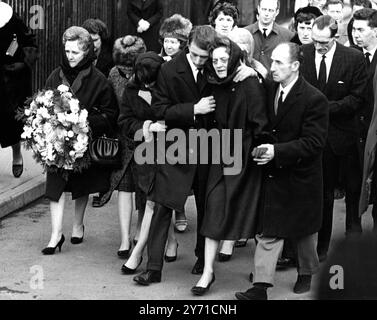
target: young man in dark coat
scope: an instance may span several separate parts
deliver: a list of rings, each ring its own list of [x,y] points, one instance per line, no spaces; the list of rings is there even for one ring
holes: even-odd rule
[[[216,102],[211,94],[212,90],[203,73],[203,68],[209,57],[209,47],[214,40],[216,32],[211,26],[198,26],[190,33],[188,50],[182,51],[176,58],[162,66],[158,79],[152,107],[156,113],[157,119],[165,120],[168,130],[182,130],[187,138],[186,153],[190,158],[196,157],[196,165],[191,163],[171,165],[168,160],[165,164],[159,164],[153,189],[148,199],[156,203],[154,216],[152,220],[148,243],[148,263],[146,271],[134,279],[138,284],[145,285],[161,281],[161,274],[163,263],[164,251],[173,210],[182,212],[187,199],[193,189],[195,194],[198,220],[197,225],[197,243],[195,253],[198,259],[192,271],[196,275],[203,273],[204,261],[204,237],[200,235],[200,231],[204,214],[205,197],[209,165],[200,163],[201,155],[191,148],[188,142],[189,133],[191,129],[208,129],[214,126],[213,119],[213,113],[216,107]],[[242,81],[256,71],[244,66],[239,69],[234,81]],[[166,142],[166,151],[174,143]]]
[[[302,55],[299,45],[292,43],[285,43],[280,45],[273,51],[271,72],[274,80],[279,84],[272,85],[269,89],[268,115],[270,122],[269,128],[276,141],[274,145],[268,144],[257,147],[265,153],[254,159],[258,164],[265,166],[264,186],[261,198],[257,241],[258,245],[255,254],[255,273],[254,287],[244,293],[237,293],[236,297],[240,300],[267,300],[267,288],[272,287],[277,261],[282,251],[285,238],[295,239],[294,243],[297,247],[299,264],[297,280],[294,291],[298,293],[307,292],[310,288],[312,275],[319,270],[319,262],[316,250],[317,233],[321,227],[322,219],[323,186],[322,169],[322,152],[325,146],[327,137],[329,116],[327,99],[321,92],[310,85],[299,74],[299,69],[302,62]]]
[[[362,178],[362,174],[359,157],[358,144],[357,114],[364,104],[368,79],[365,59],[362,53],[352,48],[348,48],[336,42],[336,37],[338,30],[336,21],[329,16],[318,17],[314,23],[312,34],[313,44],[303,46],[304,60],[302,67],[302,74],[307,81],[324,93],[329,101],[330,117],[329,134],[323,158],[324,194],[323,223],[319,236],[317,249],[321,262],[327,258],[332,231],[334,199],[334,192],[338,182],[339,169],[342,165],[341,179],[344,184],[346,193],[346,233],[360,233],[362,228],[358,210]]]

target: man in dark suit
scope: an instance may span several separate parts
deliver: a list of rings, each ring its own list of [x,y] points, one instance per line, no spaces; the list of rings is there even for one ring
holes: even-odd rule
[[[356,42],[356,46],[364,55],[367,66],[368,76],[368,81],[367,90],[365,96],[366,101],[362,108],[358,111],[358,146],[359,156],[362,166],[364,157],[365,143],[373,112],[374,104],[374,98],[373,81],[377,64],[377,10],[364,8],[355,12],[354,15],[353,30],[354,38]]]
[[[280,6],[280,0],[259,0],[258,5],[258,14],[259,18],[257,22],[245,28],[252,34],[255,43],[254,58],[259,61],[269,70],[271,65],[271,53],[279,43],[290,41],[294,37],[294,33],[283,27],[282,27],[275,23],[276,18],[279,14]]]
[[[194,189],[197,211],[197,242],[195,253],[198,259],[192,271],[196,275],[203,273],[204,261],[204,237],[200,235],[200,231],[204,214],[205,197],[209,165],[200,163],[201,155],[197,150],[193,150],[188,143],[190,130],[208,129],[214,126],[212,113],[216,110],[216,103],[211,94],[212,90],[205,77],[203,68],[209,57],[209,46],[214,40],[216,32],[211,26],[198,26],[190,33],[188,51],[185,50],[170,62],[163,65],[159,75],[153,101],[153,108],[158,119],[165,120],[168,129],[168,133],[175,129],[182,130],[187,138],[186,154],[192,158],[196,156],[196,161],[175,165],[168,163],[158,165],[154,186],[149,199],[156,203],[155,212],[152,220],[148,243],[148,260],[147,271],[138,276],[133,280],[142,285],[148,285],[155,282],[160,282],[163,263],[164,251],[171,219],[172,211],[183,212],[186,201]],[[241,81],[255,73],[252,69],[246,66],[241,66],[235,80]],[[166,151],[173,142],[166,142]]]
[[[355,49],[347,48],[340,44],[336,43],[335,37],[338,31],[337,22],[328,15],[316,19],[312,32],[313,44],[303,46],[304,60],[302,67],[302,74],[306,80],[326,95],[329,101],[330,117],[329,135],[323,158],[324,194],[323,223],[322,228],[319,234],[318,246],[317,250],[321,261],[326,260],[331,238],[333,218],[334,192],[338,179],[339,168],[342,167],[341,179],[345,185],[346,197],[346,229],[347,233],[361,232],[361,220],[358,213],[358,207],[362,176],[358,154],[357,140],[358,136],[357,125],[357,113],[363,105],[367,80],[366,62],[363,55]]]
[[[300,294],[310,290],[312,277],[319,270],[319,263],[316,250],[317,234],[321,227],[322,219],[323,188],[322,167],[322,152],[326,144],[329,118],[328,102],[325,96],[318,90],[306,82],[299,74],[299,69],[302,62],[302,53],[300,47],[293,43],[284,43],[277,46],[272,55],[271,73],[276,84],[270,86],[268,94],[269,100],[268,106],[269,128],[276,142],[272,144],[261,145],[257,150],[264,150],[261,156],[256,156],[255,160],[260,165],[265,165],[263,191],[261,197],[257,243],[254,261],[255,265],[255,273],[254,286],[246,292],[240,292],[236,294],[238,300],[267,300],[267,288],[273,287],[275,270],[278,259],[283,249],[285,239],[294,239],[298,255],[298,278],[294,289],[295,293]]]

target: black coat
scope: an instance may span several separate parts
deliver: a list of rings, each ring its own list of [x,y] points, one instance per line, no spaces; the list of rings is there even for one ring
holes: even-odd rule
[[[140,89],[134,84],[130,82],[125,90],[122,102],[120,106],[120,114],[118,122],[121,136],[129,139],[133,141],[137,132],[142,133],[145,121],[150,121],[155,122],[156,119],[153,111],[149,103],[139,96]],[[146,194],[150,192],[155,176],[156,167],[152,164],[137,164],[136,167],[139,188]],[[142,143],[135,141],[134,146],[136,147]]]
[[[127,14],[131,22],[131,29],[130,33],[137,36],[142,37],[147,47],[147,51],[155,51],[156,53],[160,53],[161,47],[159,40],[159,32],[163,15],[163,6],[161,0],[129,0],[127,7]],[[141,19],[148,21],[151,25],[149,30],[140,34],[137,31],[138,24]]]
[[[364,160],[364,154],[366,141],[374,109],[374,105],[375,95],[373,85],[374,78],[377,65],[377,55],[376,52],[372,58],[370,65],[367,68],[367,77],[368,81],[366,89],[365,97],[365,101],[362,107],[357,113],[357,118],[358,140],[358,147],[359,155],[361,166],[363,166]],[[361,48],[357,46],[353,47],[363,52]]]
[[[268,114],[270,122],[269,128],[275,139],[275,160],[265,167],[265,175],[259,220],[259,232],[268,237],[291,238],[298,238],[314,234],[320,230],[322,222],[323,186],[322,165],[322,153],[325,146],[328,130],[329,113],[328,102],[322,93],[313,87],[300,77],[288,95],[275,117],[274,102],[278,85],[271,85],[268,92],[269,102],[269,109]]]
[[[249,239],[255,236],[257,212],[262,180],[262,168],[257,166],[251,157],[253,149],[262,143],[267,142],[263,138],[268,121],[266,103],[266,93],[263,87],[256,78],[249,78],[241,83],[232,82],[227,85],[214,86],[214,95],[216,102],[216,117],[217,127],[220,131],[227,130],[234,134],[237,129],[242,131],[242,139],[237,147],[243,152],[239,157],[240,163],[226,164],[222,161],[220,165],[211,164],[208,181],[206,201],[206,208],[202,230],[203,235],[212,239],[223,240],[237,240],[243,238]],[[215,154],[221,150],[222,143],[215,145]],[[224,170],[232,169],[233,172],[226,174]]]
[[[21,136],[23,123],[15,120],[15,110],[22,107],[27,97],[31,96],[32,92],[32,87],[31,70],[25,63],[25,55],[23,49],[26,47],[35,47],[34,37],[29,31],[27,27],[24,23],[18,16],[14,14],[10,21],[0,29],[0,99],[1,103],[0,110],[0,146],[7,147],[16,144],[21,140]],[[13,57],[7,56],[6,53],[13,39],[14,33],[17,37],[18,49]],[[16,71],[6,71],[4,67],[14,63],[24,63],[24,67]]]
[[[365,61],[362,53],[352,48],[347,48],[340,44],[337,44],[327,85],[324,92],[329,102],[330,120],[328,143],[333,152],[337,155],[345,155],[354,147],[357,142],[358,137],[357,120],[357,113],[362,107],[365,102],[365,95],[368,80]],[[304,61],[301,70],[303,77],[314,87],[318,88],[317,72],[315,62],[315,49],[313,44],[303,45]]]
[[[202,88],[198,88],[188,61],[186,56],[187,52],[183,50],[175,59],[163,65],[158,77],[156,89],[153,98],[152,107],[158,120],[165,120],[168,130],[175,129],[182,129],[188,138],[190,129],[195,129],[208,128],[213,120],[212,116],[200,116],[194,117],[194,105],[200,101],[202,97],[211,96],[211,88],[208,84],[204,84]],[[186,201],[191,192],[198,167],[202,170],[201,177],[205,181],[206,170],[208,170],[208,166],[198,166],[194,164],[181,164],[171,165],[168,163],[158,165],[154,188],[150,199],[176,211],[183,212]],[[187,141],[186,148],[187,155],[191,155],[194,150],[191,150]],[[172,143],[172,142],[166,142],[166,151]]]
[[[96,68],[91,66],[81,72],[73,83],[71,89],[84,108],[88,110],[89,115],[88,120],[94,138],[105,134],[109,134],[111,130],[110,125],[115,129],[119,110],[116,98],[112,87],[103,74],[99,72]],[[73,200],[87,195],[99,192],[106,192],[109,188],[110,170],[93,166],[79,174],[71,174],[66,182],[61,175],[56,173],[49,173],[47,177],[46,196],[53,201],[58,201],[64,191],[72,192]],[[60,67],[53,71],[46,82],[46,88],[56,89],[60,84],[68,84]],[[102,113],[106,114],[108,121],[100,114]],[[98,109],[100,113],[96,112],[94,108]]]

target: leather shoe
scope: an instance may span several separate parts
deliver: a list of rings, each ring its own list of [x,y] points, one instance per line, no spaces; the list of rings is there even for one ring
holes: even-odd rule
[[[321,253],[323,254],[318,254],[319,260],[320,263],[325,262],[327,259],[327,253]]]
[[[202,287],[196,286],[191,289],[191,291],[194,295],[199,296],[203,296],[207,293],[208,293],[211,287],[214,283],[216,280],[216,278],[214,274],[213,275],[211,282],[210,282],[207,287]]]
[[[255,287],[252,288],[245,292],[237,292],[235,295],[238,300],[255,300],[264,301],[268,300],[267,291],[266,289]]]
[[[83,243],[84,240],[85,226],[83,226],[83,237],[80,238],[76,237],[72,237],[71,239],[71,243],[74,245],[78,245],[82,243]]]
[[[164,259],[166,263],[171,263],[176,261],[178,256],[178,252],[179,244],[177,244],[175,255],[176,256],[169,256],[166,254],[165,253]]]
[[[280,258],[277,263],[277,270],[283,270],[291,268],[293,268],[297,267],[297,263],[296,263],[295,259],[291,258]]]
[[[110,202],[111,198],[111,196],[109,197],[105,203],[101,203],[101,201],[105,194],[100,193],[99,196],[95,196],[93,197],[92,206],[94,208],[101,208],[103,207]]]
[[[200,259],[198,259],[192,270],[192,274],[195,275],[202,275],[204,270],[204,261]]]
[[[294,287],[294,293],[298,294],[302,294],[306,293],[310,291],[311,287],[312,276],[308,275],[298,275],[298,278],[296,283]]]
[[[20,178],[23,172],[23,164],[18,165],[14,164],[12,166],[12,172],[15,178]]]
[[[161,281],[161,271],[159,271],[147,270],[134,278],[134,281],[140,285],[144,286],[148,286],[153,283],[160,283]]]

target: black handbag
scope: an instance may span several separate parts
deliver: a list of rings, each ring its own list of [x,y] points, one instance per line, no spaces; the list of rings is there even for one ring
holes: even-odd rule
[[[107,137],[105,133],[103,136],[94,139],[90,142],[89,147],[89,153],[91,158],[92,164],[103,167],[108,167],[114,169],[121,168],[122,164],[121,153],[121,145],[119,139]],[[100,114],[108,121],[107,115],[103,113]],[[112,127],[109,123],[109,127],[112,128]]]

